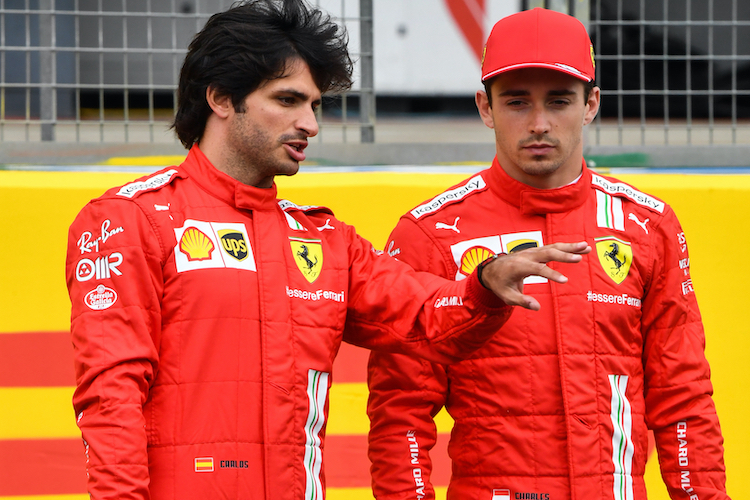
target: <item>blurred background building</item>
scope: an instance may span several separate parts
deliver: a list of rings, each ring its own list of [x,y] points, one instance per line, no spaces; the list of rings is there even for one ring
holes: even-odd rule
[[[750,3],[737,0],[437,0],[311,0],[347,28],[355,67],[355,84],[349,94],[327,98],[321,111],[320,144],[395,143],[483,144],[477,154],[491,154],[492,136],[477,118],[473,94],[480,88],[479,71],[482,47],[489,30],[500,17],[528,8],[545,7],[575,15],[588,27],[597,55],[597,81],[604,97],[601,112],[586,134],[589,157],[621,153],[632,156],[633,151],[665,146],[738,146],[750,144],[747,122],[750,118]],[[182,60],[191,38],[213,13],[228,8],[233,0],[0,0],[0,141],[12,142],[177,144],[169,126],[175,107],[175,89]],[[699,160],[716,165],[734,165],[738,148],[719,148]],[[654,154],[670,155],[678,150],[674,148]]]

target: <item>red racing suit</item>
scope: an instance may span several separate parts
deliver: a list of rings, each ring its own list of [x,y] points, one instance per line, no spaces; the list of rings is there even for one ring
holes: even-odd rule
[[[245,185],[216,170],[196,146],[184,163],[107,192],[84,208],[70,228],[66,272],[72,305],[72,326],[77,386],[73,401],[88,460],[89,488],[92,499],[323,499],[325,487],[322,458],[332,364],[342,340],[366,347],[413,352],[440,362],[450,362],[481,346],[507,318],[511,310],[473,278],[461,284],[418,272],[378,251],[323,207],[300,207],[276,197],[276,188],[261,189]]]
[[[654,431],[663,478],[673,499],[697,500],[726,499],[723,442],[712,398],[712,387],[704,351],[704,333],[689,271],[689,257],[683,231],[672,209],[661,201],[619,181],[592,173],[584,164],[582,176],[573,184],[554,190],[537,190],[511,179],[495,160],[491,167],[403,215],[391,236],[386,250],[415,268],[462,281],[489,255],[559,242],[587,241],[593,249],[578,265],[551,263],[570,280],[564,285],[529,276],[523,289],[541,302],[540,312],[519,309],[485,346],[461,363],[449,365],[414,360],[395,354],[371,353],[369,369],[369,446],[374,493],[378,499],[434,499],[429,452],[436,440],[434,417],[443,406],[455,420],[447,450],[453,464],[448,499],[646,500],[643,476],[648,453],[648,428]]]

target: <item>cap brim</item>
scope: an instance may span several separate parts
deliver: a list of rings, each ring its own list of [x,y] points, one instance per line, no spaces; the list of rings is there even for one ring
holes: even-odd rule
[[[483,75],[481,81],[483,82],[499,74],[517,69],[530,68],[542,68],[549,69],[565,73],[577,78],[586,82],[591,82],[594,78],[585,74],[570,66],[561,64],[543,63],[538,62],[534,63],[524,63],[507,66],[493,71],[485,75]]]

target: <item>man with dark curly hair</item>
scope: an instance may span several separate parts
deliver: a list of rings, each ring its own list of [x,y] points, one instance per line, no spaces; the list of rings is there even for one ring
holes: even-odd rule
[[[73,401],[86,448],[91,499],[323,499],[325,491],[322,457],[332,364],[341,342],[417,355],[439,362],[452,362],[479,348],[508,317],[512,305],[537,307],[535,300],[522,294],[521,281],[532,272],[562,283],[566,278],[543,264],[551,260],[577,263],[589,248],[585,243],[556,245],[519,257],[499,257],[486,265],[481,281],[477,272],[460,284],[418,272],[378,251],[324,207],[302,207],[276,197],[275,176],[296,174],[309,138],[318,134],[315,112],[323,92],[349,88],[352,78],[345,33],[327,16],[297,0],[253,0],[212,17],[191,43],[180,77],[175,131],[190,152],[184,162],[115,189],[86,205],[69,230],[67,278],[72,304],[72,327],[77,383]]]

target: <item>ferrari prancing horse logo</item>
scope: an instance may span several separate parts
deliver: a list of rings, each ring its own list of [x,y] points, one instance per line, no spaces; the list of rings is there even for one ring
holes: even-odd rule
[[[319,276],[321,272],[323,261],[323,253],[321,240],[297,238],[290,238],[290,244],[295,261],[299,269],[308,282],[313,283]]]
[[[596,238],[596,250],[600,264],[609,277],[618,285],[622,283],[627,276],[633,260],[632,250],[629,242],[624,241],[612,236],[608,237]]]

